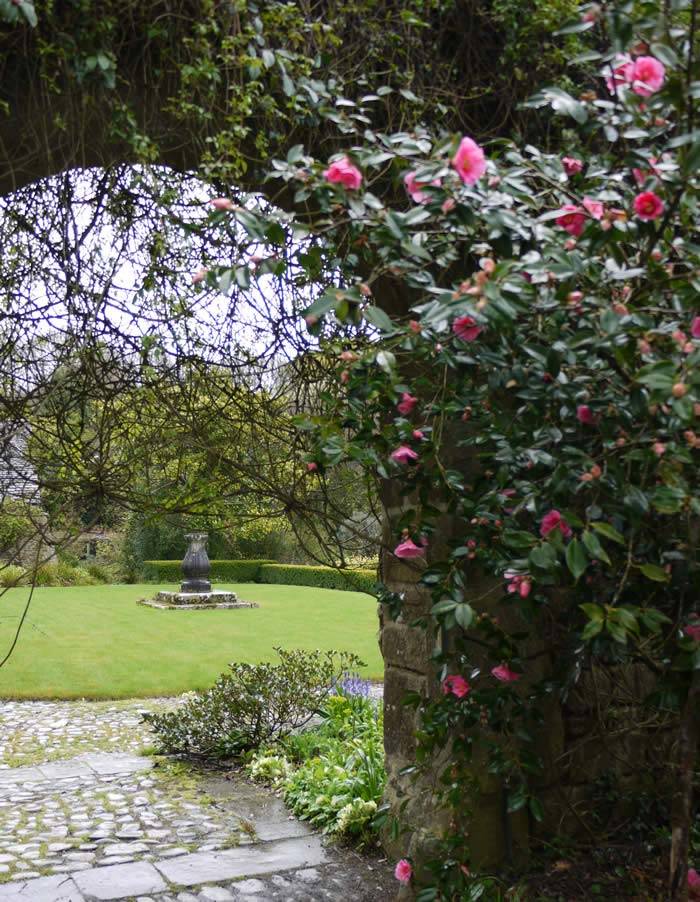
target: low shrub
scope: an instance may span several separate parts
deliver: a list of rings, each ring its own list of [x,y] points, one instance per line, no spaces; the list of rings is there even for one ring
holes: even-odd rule
[[[92,562],[86,564],[85,569],[98,583],[107,584],[118,582],[119,572],[118,566],[114,564]]]
[[[232,663],[211,689],[193,694],[175,711],[162,714],[145,713],[144,719],[153,729],[163,752],[218,758],[233,757],[280,739],[307,723],[319,709],[341,675],[348,667],[361,665],[356,656],[348,653],[294,650],[288,652],[276,647],[279,663],[244,664]]]
[[[25,578],[26,572],[23,567],[10,564],[0,564],[0,588],[9,588],[26,583]]]
[[[276,749],[267,749],[254,756],[246,769],[253,778],[266,782],[281,790],[286,803],[296,815],[328,833],[340,837],[367,840],[374,832],[374,822],[386,781],[382,735],[382,707],[363,693],[351,694],[340,688],[342,694],[328,697],[323,709],[324,722],[321,726],[293,734],[279,742]]]
[[[363,592],[372,595],[376,594],[375,587],[377,580],[377,573],[373,570],[339,570],[330,567],[286,564],[264,564],[260,569],[259,581],[268,584],[303,585],[323,588],[347,590]]]
[[[37,569],[34,580],[36,586],[68,586],[97,585],[100,581],[90,574],[87,569],[73,565],[64,561],[45,563]],[[31,573],[27,576],[27,581],[31,581]]]
[[[261,566],[272,562],[265,560],[257,559],[249,560],[212,560],[210,578],[213,582],[228,582],[235,583],[260,582],[259,578]],[[144,578],[149,581],[164,583],[180,583],[183,578],[181,561],[158,560],[144,561]]]

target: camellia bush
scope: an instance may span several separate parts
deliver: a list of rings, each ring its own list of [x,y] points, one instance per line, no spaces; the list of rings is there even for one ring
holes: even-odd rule
[[[435,593],[430,619],[457,637],[436,663],[443,690],[438,701],[422,702],[422,754],[453,742],[446,803],[460,810],[459,786],[476,745],[489,749],[491,770],[507,779],[512,811],[525,805],[536,820],[543,814],[534,784],[538,769],[531,728],[547,694],[531,671],[531,642],[544,637],[559,667],[546,677],[548,690],[570,684],[585,661],[596,659],[647,668],[656,687],[648,703],[675,714],[678,723],[669,898],[685,898],[697,876],[687,861],[700,697],[700,633],[698,564],[700,408],[700,248],[698,241],[700,142],[696,9],[690,1],[588,5],[566,32],[589,32],[589,50],[573,63],[590,67],[591,77],[577,96],[548,87],[530,101],[533,108],[551,107],[561,136],[559,153],[498,139],[482,146],[473,136],[381,132],[370,127],[378,94],[344,103],[347,152],[329,161],[314,160],[296,146],[271,174],[288,187],[304,214],[282,223],[289,237],[307,240],[285,263],[313,283],[322,260],[338,281],[305,311],[308,327],[338,353],[338,392],[325,419],[299,420],[309,435],[308,479],[322,478],[326,468],[349,459],[402,486],[405,513],[396,526],[393,555],[427,562],[420,580]],[[419,900],[476,898],[487,886],[470,868],[468,837],[452,836],[423,878]],[[524,628],[512,632],[466,600],[473,574],[492,576],[500,593],[521,611]],[[267,215],[217,200],[215,216],[235,216],[258,248],[272,235]],[[464,526],[446,555],[436,553],[438,520],[446,511]],[[353,342],[353,324],[364,320],[376,328],[376,341]],[[415,882],[414,863],[404,858],[397,867],[397,880]],[[395,617],[401,611],[401,598],[387,590],[381,598]],[[470,464],[455,466],[455,448]]]

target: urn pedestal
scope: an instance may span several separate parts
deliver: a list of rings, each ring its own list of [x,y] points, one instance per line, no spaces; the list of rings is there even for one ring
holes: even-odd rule
[[[182,563],[182,570],[185,578],[181,584],[180,593],[185,594],[211,593],[211,584],[209,577],[211,567],[206,548],[208,533],[191,533],[184,537],[190,541]]]

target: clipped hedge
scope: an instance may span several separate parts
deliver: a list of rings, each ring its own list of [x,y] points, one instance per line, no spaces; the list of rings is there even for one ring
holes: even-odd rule
[[[352,590],[374,595],[377,575],[374,570],[364,569],[341,571],[329,567],[305,565],[279,564],[266,564],[260,567],[260,582],[270,584],[304,585],[331,589]]]
[[[211,560],[211,567],[210,580],[217,582],[260,582],[259,575],[261,566],[272,562],[262,559],[256,560]],[[163,583],[178,583],[182,581],[183,577],[181,566],[181,561],[144,561],[144,574],[146,578]]]
[[[230,582],[237,583],[254,582],[270,584],[302,585],[333,589],[356,591],[374,595],[377,576],[375,570],[363,569],[340,571],[330,567],[303,565],[279,564],[270,561],[260,560],[212,560],[210,578],[215,582]],[[144,566],[144,574],[147,579],[162,583],[179,583],[182,579],[181,561],[145,561]]]

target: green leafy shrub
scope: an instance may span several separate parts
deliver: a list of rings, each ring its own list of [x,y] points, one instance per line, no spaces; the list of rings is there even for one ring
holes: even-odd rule
[[[232,662],[227,673],[222,674],[212,688],[191,696],[176,711],[163,714],[146,714],[143,719],[153,727],[161,748],[164,752],[219,758],[235,756],[283,737],[306,724],[318,710],[340,675],[350,666],[361,666],[356,656],[345,652],[291,650],[276,649],[280,663],[245,664]]]
[[[5,588],[10,588],[24,583],[25,571],[22,567],[10,564],[0,566],[0,587]]]
[[[374,595],[377,576],[375,570],[339,570],[330,567],[286,564],[265,564],[260,569],[260,582],[270,584],[302,585],[333,589],[352,590]]]
[[[264,560],[252,559],[254,560],[212,560],[210,577],[212,581],[237,583],[260,582],[260,570],[262,566],[271,562]],[[151,581],[162,583],[179,583],[183,578],[181,561],[163,560],[150,560],[144,562],[144,578]]]
[[[359,696],[334,695],[328,698],[323,709],[324,723],[319,727],[302,731],[289,736],[279,743],[282,754],[266,750],[253,758],[246,769],[253,778],[267,782],[281,789],[285,801],[294,813],[331,835],[366,839],[371,834],[378,805],[383,793],[386,778],[382,737],[382,713],[375,701]]]
[[[261,753],[255,757],[248,767],[248,772],[252,778],[276,786],[282,783],[289,777],[293,770],[292,766],[288,760],[282,755]]]
[[[104,563],[92,562],[87,564],[85,568],[90,575],[99,583],[107,584],[117,582],[119,574],[117,565]]]
[[[37,569],[34,581],[37,586],[64,586],[97,585],[100,581],[90,574],[88,570],[62,561],[58,561],[44,564]],[[27,580],[32,580],[30,574]]]

